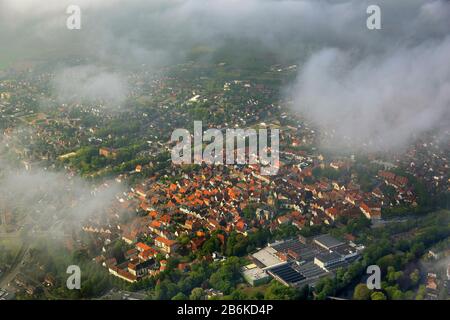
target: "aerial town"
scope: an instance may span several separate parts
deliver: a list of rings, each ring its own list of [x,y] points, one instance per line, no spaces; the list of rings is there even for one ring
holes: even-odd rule
[[[129,76],[136,83],[131,98],[137,105],[126,111],[102,113],[101,105],[81,105],[75,109],[57,104],[45,111],[32,108],[28,102],[47,95],[45,84],[51,74],[38,74],[27,68],[15,74],[16,80],[3,80],[0,85],[3,138],[6,156],[16,159],[16,169],[32,172],[39,167],[66,170],[65,179],[81,174],[99,190],[118,185],[121,190],[94,215],[86,216],[73,231],[63,230],[62,249],[80,254],[104,271],[96,271],[117,279],[121,292],[143,292],[154,284],[152,295],[165,299],[177,296],[157,287],[170,281],[169,270],[176,269],[182,279],[205,263],[213,263],[217,270],[209,278],[192,280],[197,285],[180,293],[187,297],[202,290],[201,298],[248,294],[248,298],[261,296],[268,286],[280,294],[288,294],[277,285],[296,291],[308,287],[307,297],[330,297],[341,291],[343,296],[353,296],[349,289],[326,288],[326,281],[356,265],[362,270],[353,270],[353,283],[363,276],[362,264],[378,232],[392,225],[392,230],[386,235],[394,244],[414,247],[413,234],[429,225],[415,226],[417,216],[448,204],[448,162],[449,146],[431,134],[418,141],[400,156],[393,154],[386,156],[335,153],[317,146],[319,130],[300,117],[294,116],[287,106],[290,101],[281,101],[272,87],[261,80],[230,79],[220,84],[221,78],[227,78],[227,65],[206,66],[194,64],[177,66],[170,70],[171,76],[145,82],[146,72],[137,72]],[[237,128],[280,128],[280,168],[277,176],[260,175],[259,165],[175,165],[170,163],[170,128],[188,126],[199,116],[211,127],[222,124]],[[46,272],[46,267],[38,262],[44,251],[34,248],[19,248],[24,267],[19,266],[4,288],[19,298],[52,297],[58,284],[57,272]],[[448,287],[428,260],[413,270],[419,279],[404,292],[397,286],[386,284],[397,295],[427,299],[437,298]],[[17,209],[2,203],[2,235],[19,235],[29,217],[12,214]],[[401,263],[409,270],[434,246],[448,243],[448,226],[430,240],[430,247],[420,248],[419,256]],[[296,66],[269,66],[268,71],[281,82]],[[230,260],[235,271],[225,276],[232,279],[212,279]],[[37,238],[48,230],[45,219],[32,227]],[[204,70],[213,70],[218,74],[212,79],[201,76]],[[442,260],[450,254],[448,249],[431,256]],[[429,219],[445,219],[445,213],[437,211]],[[396,255],[388,249],[377,260]],[[40,81],[20,80],[26,76],[37,77]],[[108,296],[103,289],[91,294]],[[410,225],[410,229],[396,226],[406,222]],[[29,264],[41,267],[37,274]],[[104,280],[104,286],[113,288],[109,280]],[[8,274],[8,263],[1,268]],[[405,272],[401,268],[392,272]]]
[[[91,19],[79,30],[54,31],[58,43],[42,41],[45,30],[29,46],[10,38],[20,27],[2,24],[10,20],[0,12],[0,36],[9,37],[0,53],[0,300],[446,300],[450,300],[450,156],[448,34],[449,5],[433,0],[424,8],[417,3],[403,6],[430,34],[405,35],[403,28],[398,33],[409,40],[407,50],[401,41],[367,36],[366,31],[349,25],[359,11],[331,26],[315,16],[306,18],[296,1],[288,1],[293,13],[268,30],[252,14],[260,10],[250,2],[240,16],[218,8],[207,14],[187,0],[184,7],[170,0],[161,10],[139,3],[155,16],[139,15],[146,10],[136,7],[130,23],[130,12],[109,3],[108,11],[121,17],[118,25],[93,26]],[[173,162],[174,130],[182,129],[195,142],[195,122],[202,121],[204,132],[210,129],[220,133],[241,129],[243,133],[226,153],[236,156],[243,153],[243,161],[210,163],[200,158],[192,163]],[[251,161],[261,139],[253,147],[249,132],[279,132],[279,151],[275,149],[273,137],[263,151],[279,155],[276,174],[263,174],[264,160]],[[327,1],[313,11],[329,10],[327,17],[343,16],[342,10]],[[370,287],[370,269],[380,270],[378,286]],[[289,21],[306,21],[299,32],[293,32]],[[95,18],[104,4],[100,1],[86,16]],[[9,8],[24,16],[28,7],[18,8],[9,0]],[[71,284],[70,270],[80,270],[78,280]],[[161,30],[156,27],[173,20],[173,29]],[[183,156],[195,154],[196,145],[183,150]],[[200,154],[209,148],[201,136]],[[35,10],[38,16],[53,13],[48,10]],[[281,10],[271,8],[266,20]],[[54,19],[46,21],[45,28],[53,28]],[[313,0],[298,1],[315,7]],[[268,8],[279,1],[264,1]]]

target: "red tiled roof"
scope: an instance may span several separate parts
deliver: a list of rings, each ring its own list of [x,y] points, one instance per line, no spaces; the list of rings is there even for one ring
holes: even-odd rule
[[[149,250],[151,250],[151,247],[141,242],[140,242],[136,244],[136,248],[141,252]]]

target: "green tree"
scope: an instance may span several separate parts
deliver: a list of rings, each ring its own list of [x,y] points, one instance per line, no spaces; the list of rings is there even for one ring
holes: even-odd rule
[[[184,294],[181,292],[177,293],[172,299],[173,300],[188,300],[188,297]]]
[[[403,272],[401,271],[396,272],[394,267],[390,266],[388,268],[387,280],[390,284],[394,284],[395,283],[403,276]]]
[[[298,298],[301,300],[307,300],[311,299],[312,293],[312,291],[309,285],[304,285],[299,291]]]
[[[426,289],[425,285],[420,285],[416,296],[416,300],[423,300],[425,298],[426,294]]]
[[[295,299],[297,298],[297,294],[295,289],[286,286],[282,284],[275,280],[273,280],[265,292],[264,297],[265,300],[290,300]]]
[[[371,300],[387,300],[387,299],[384,293],[379,291],[375,291],[377,292],[373,292],[370,297],[371,297]]]
[[[235,289],[231,294],[231,298],[234,300],[244,300],[248,299],[248,296],[241,290]]]
[[[410,274],[410,278],[412,286],[416,286],[418,283],[420,279],[420,273],[418,269],[416,269]]]
[[[192,290],[190,295],[189,298],[191,300],[201,300],[203,298],[204,294],[204,290],[201,288],[197,287]]]
[[[360,283],[355,287],[353,297],[356,300],[369,300],[371,296],[371,290],[369,290],[366,284]]]

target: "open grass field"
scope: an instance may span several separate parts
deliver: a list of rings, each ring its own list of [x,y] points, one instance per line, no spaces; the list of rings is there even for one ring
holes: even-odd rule
[[[252,296],[259,292],[259,294],[260,292],[263,296],[268,287],[269,287],[270,283],[269,283],[254,287],[246,284],[241,284],[237,287],[248,296]]]

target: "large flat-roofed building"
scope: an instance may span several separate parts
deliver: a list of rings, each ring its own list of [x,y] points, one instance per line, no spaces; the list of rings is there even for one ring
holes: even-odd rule
[[[270,246],[267,247],[262,249],[253,254],[252,257],[258,261],[254,261],[259,263],[263,267],[268,267],[273,266],[279,264],[283,262],[277,255],[278,251],[274,248]]]
[[[325,235],[321,235],[314,238],[314,243],[318,245],[327,250],[332,250],[333,248],[341,245],[345,243],[327,234],[323,234]]]
[[[295,269],[305,276],[307,278],[313,280],[317,279],[327,274],[327,271],[326,271],[318,266],[312,261],[309,262],[295,267]]]
[[[351,260],[359,256],[359,253],[357,249],[347,244],[343,244],[333,248],[332,251],[339,254],[340,255],[346,260]]]
[[[314,263],[325,270],[329,271],[332,267],[345,261],[344,257],[343,257],[339,254],[334,252],[330,252],[328,253],[323,253],[319,255],[314,258]]]
[[[326,250],[320,247],[314,247],[301,242],[295,239],[293,239],[271,246],[279,252],[283,252],[287,254],[291,259],[301,261],[309,261],[313,259],[315,255],[316,255]]]
[[[318,279],[328,275],[332,275],[338,267],[345,267],[360,257],[360,249],[356,248],[356,245],[350,245],[329,235],[321,235],[308,241],[304,239],[301,241],[295,238],[270,244],[252,255],[253,262],[263,271],[285,285],[299,287],[306,284],[314,286]],[[257,277],[258,271],[247,271],[248,278]],[[246,280],[251,284],[255,280]]]
[[[244,278],[250,285],[255,286],[256,286],[267,283],[270,279],[270,275],[265,271],[254,264],[250,264],[242,268],[241,271]]]
[[[306,279],[306,277],[301,273],[297,270],[292,267],[292,264],[288,263],[286,263],[281,265],[275,266],[267,270],[269,274],[282,283],[287,286],[298,286],[302,281]]]

